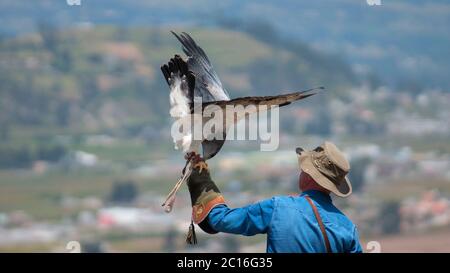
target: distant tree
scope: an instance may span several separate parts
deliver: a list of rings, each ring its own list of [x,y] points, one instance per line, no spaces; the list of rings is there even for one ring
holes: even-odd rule
[[[175,227],[176,226],[171,226],[168,230],[165,236],[164,248],[165,250],[166,251],[170,253],[176,251],[176,240],[178,233]]]
[[[9,140],[10,136],[10,127],[9,123],[5,122],[1,122],[3,123],[0,123],[0,139],[1,141],[5,141]]]
[[[110,198],[110,201],[114,203],[132,203],[136,198],[138,194],[138,190],[136,184],[132,181],[118,181],[120,182],[115,182],[113,186]]]
[[[94,241],[87,241],[89,242],[84,242],[81,244],[82,248],[83,249],[81,249],[83,253],[103,253],[105,252],[105,248],[102,242]]]
[[[225,251],[229,253],[235,253],[239,252],[240,248],[240,244],[238,240],[237,240],[235,236],[226,236],[228,237],[224,240],[224,244],[223,246]]]
[[[69,125],[70,115],[70,103],[66,101],[62,101],[64,102],[60,102],[57,107],[57,117],[56,117],[58,125],[63,127],[67,127]]]
[[[37,148],[37,150],[34,159],[39,160],[44,160],[48,161],[55,162],[61,159],[67,153],[67,149],[65,147],[58,145],[52,145],[48,146],[42,145]]]
[[[389,201],[391,202],[384,203],[381,208],[379,216],[379,222],[381,225],[381,231],[385,234],[395,234],[399,232],[400,230],[400,217],[399,210],[400,206],[399,202],[393,201]]]
[[[46,21],[41,21],[37,23],[37,28],[40,35],[43,41],[44,47],[48,50],[54,52],[59,42],[59,34],[53,24],[50,23]]]
[[[69,48],[63,46],[63,37],[56,27],[48,22],[42,21],[37,24],[38,31],[42,39],[44,47],[53,54],[52,63],[53,66],[60,71],[65,73],[69,72],[72,66],[73,60],[72,54]]]
[[[276,44],[280,42],[280,38],[277,31],[272,24],[267,21],[263,20],[252,20],[243,26],[243,30],[250,35],[259,40],[270,44]]]
[[[72,67],[73,59],[72,54],[70,50],[70,48],[65,48],[59,47],[61,48],[57,48],[54,52],[54,57],[53,66],[60,71],[66,73],[70,71]]]
[[[351,164],[351,170],[349,173],[349,179],[351,180],[352,186],[353,191],[356,192],[360,191],[364,185],[366,181],[364,175],[367,167],[370,163],[370,161],[371,161],[369,157],[361,157],[355,159],[350,162]]]
[[[0,148],[0,168],[26,168],[30,167],[33,160],[33,157],[31,152],[30,147],[26,146],[18,147],[13,147],[5,146]]]
[[[268,180],[270,187],[271,190],[276,189],[279,185],[281,181],[281,179],[279,175],[278,175],[273,174],[269,176],[267,180]]]

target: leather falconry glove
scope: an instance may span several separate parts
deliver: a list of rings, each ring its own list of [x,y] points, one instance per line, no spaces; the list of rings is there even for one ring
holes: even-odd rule
[[[210,234],[218,233],[209,224],[207,217],[211,210],[218,205],[226,203],[220,191],[216,185],[212,180],[209,171],[205,166],[207,166],[203,159],[197,155],[193,160],[193,167],[192,172],[187,182],[187,183],[191,198],[192,209],[192,221],[187,240],[188,243],[196,243],[195,232],[193,223],[197,224],[204,231]]]

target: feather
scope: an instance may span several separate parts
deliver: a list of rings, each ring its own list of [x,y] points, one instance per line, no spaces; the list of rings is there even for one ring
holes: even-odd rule
[[[193,100],[193,92],[195,84],[195,78],[189,70],[185,61],[179,56],[175,54],[175,57],[169,60],[169,62],[161,67],[162,72],[170,88],[170,105],[171,107],[169,113],[176,121],[183,125],[183,119],[191,119],[191,108]],[[183,128],[186,130],[184,135],[179,139],[174,138],[175,148],[177,149],[181,149],[186,152],[190,150],[192,142],[192,136],[190,128]]]
[[[211,102],[207,102],[202,104],[203,109],[209,105],[217,105],[222,108],[224,108],[228,105],[240,105],[244,106],[253,105],[265,105],[269,106],[273,105],[284,106],[289,104],[294,101],[301,100],[316,94],[311,91],[318,90],[324,90],[324,87],[317,87],[319,88],[308,89],[308,90],[296,92],[285,94],[273,96],[254,96],[242,97],[230,100],[219,101]]]
[[[184,32],[179,35],[172,31],[172,33],[182,45],[183,52],[188,56],[187,62],[189,70],[192,72],[196,79],[196,83],[194,93],[195,97],[202,97],[203,102],[204,101],[229,100],[228,92],[222,87],[222,84],[209,59],[203,49],[197,45],[190,35]]]

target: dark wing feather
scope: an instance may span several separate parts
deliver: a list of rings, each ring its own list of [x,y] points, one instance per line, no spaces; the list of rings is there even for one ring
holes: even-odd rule
[[[322,87],[286,94],[273,96],[256,96],[242,97],[226,101],[222,101],[208,102],[202,104],[203,109],[207,106],[212,104],[217,105],[223,108],[227,105],[240,105],[244,106],[253,105],[265,105],[269,106],[273,105],[284,106],[298,100],[301,100],[316,94],[311,92],[315,90],[325,89]]]
[[[203,109],[209,105],[217,105],[223,109],[228,105],[234,105],[232,106],[240,105],[244,106],[253,105],[265,105],[269,106],[268,109],[273,105],[284,106],[298,100],[301,100],[316,94],[311,91],[318,90],[323,90],[323,87],[319,87],[303,91],[280,95],[274,96],[264,96],[242,97],[227,101],[223,101],[207,102],[202,104]],[[226,138],[226,130],[223,134],[222,139],[203,140],[202,144],[203,156],[205,159],[210,159],[218,153],[222,147]],[[235,118],[238,116],[244,117],[251,113],[247,112],[243,112],[245,113],[237,114]],[[225,129],[226,124],[224,124]]]
[[[179,55],[175,55],[174,57],[170,59],[168,63],[161,66],[161,70],[165,79],[169,86],[172,86],[173,82],[176,77],[183,79],[187,82],[187,88],[184,89],[187,90],[187,96],[190,102],[192,109],[193,105],[193,101],[195,84],[195,78],[192,72],[188,70],[188,65]]]
[[[201,97],[204,102],[223,100],[229,100],[229,96],[226,90],[222,86],[221,82],[211,63],[202,48],[197,45],[190,35],[184,32],[180,35],[179,35],[172,31],[172,33],[179,41],[182,44],[184,53],[188,56],[187,64],[189,69],[194,75],[196,79],[196,83],[194,92],[194,96]]]

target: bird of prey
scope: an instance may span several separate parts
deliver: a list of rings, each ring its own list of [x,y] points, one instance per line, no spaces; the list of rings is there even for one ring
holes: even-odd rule
[[[186,60],[179,55],[175,55],[168,63],[161,66],[162,73],[170,88],[170,103],[171,107],[170,112],[171,116],[178,120],[189,118],[190,120],[195,111],[194,106],[194,98],[199,96],[202,100],[202,109],[210,105],[215,105],[223,109],[227,106],[231,106],[240,105],[244,106],[253,105],[257,106],[266,105],[269,110],[271,106],[285,106],[292,102],[306,98],[315,94],[312,91],[324,88],[322,87],[286,94],[271,96],[259,96],[243,97],[231,99],[228,93],[223,86],[209,59],[201,47],[194,41],[190,35],[184,32],[179,35],[172,31],[172,33],[182,45],[182,50],[187,56]],[[175,199],[175,195],[180,185],[187,179],[190,174],[190,161],[193,156],[200,154],[200,145],[204,161],[210,159],[218,153],[223,145],[226,137],[228,127],[224,126],[222,132],[215,132],[215,136],[205,136],[199,140],[194,139],[192,131],[186,130],[186,133],[179,139],[174,139],[176,149],[182,149],[186,156],[187,162],[182,176],[168,196],[164,205],[167,212],[171,211]],[[236,123],[241,119],[247,117],[249,113],[235,113],[231,123]],[[206,121],[203,116],[201,121]]]

